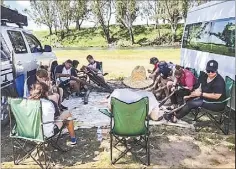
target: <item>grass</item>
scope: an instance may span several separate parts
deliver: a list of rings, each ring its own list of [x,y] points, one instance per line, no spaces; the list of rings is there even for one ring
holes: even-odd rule
[[[65,38],[61,40],[60,33],[57,35],[54,34],[50,36],[48,31],[35,31],[34,33],[43,45],[47,44],[55,47],[107,47],[107,43],[104,37],[104,34],[100,26],[95,28],[81,28],[81,30],[77,30],[72,28],[68,33],[65,33]],[[171,39],[171,31],[170,26],[166,24],[167,25],[161,25],[159,30],[154,28],[154,26],[152,25],[148,27],[143,25],[138,25],[133,27],[134,37],[136,43],[134,46],[142,46],[142,44],[150,44],[150,43],[159,45],[160,44],[168,44]],[[133,46],[130,42],[128,31],[124,28],[119,27],[121,26],[112,25],[110,28],[110,33],[113,44],[117,46]],[[177,31],[177,37],[176,41],[178,41],[182,38],[183,26],[179,24]],[[165,39],[165,41],[155,41],[160,38]],[[159,31],[160,29],[160,37],[159,36]]]
[[[57,50],[55,51],[56,55],[58,58],[59,63],[61,63],[68,59],[70,59],[75,60],[73,59],[79,60],[80,63],[79,68],[83,65],[87,65],[88,64],[86,58],[87,55],[90,54],[94,56],[95,60],[102,61],[103,63],[103,68],[104,72],[110,73],[106,76],[106,79],[121,79],[125,77],[129,76],[134,67],[138,65],[143,66],[147,69],[153,69],[153,66],[149,64],[149,60],[150,58],[155,56],[159,58],[159,60],[171,61],[174,63],[179,64],[180,62],[180,49],[115,49],[113,50]]]

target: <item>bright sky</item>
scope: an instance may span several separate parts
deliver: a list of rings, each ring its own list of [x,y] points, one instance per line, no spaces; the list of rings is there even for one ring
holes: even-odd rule
[[[16,0],[12,1],[6,0],[4,2],[5,5],[10,5],[10,8],[13,9],[17,9],[18,12],[24,14],[22,15],[27,15],[27,14],[22,11],[26,8],[30,10],[30,1],[26,0]],[[28,27],[26,27],[26,29],[33,30],[47,30],[47,27],[43,25],[40,26],[34,23],[34,21],[28,16]],[[135,20],[134,25],[137,24],[146,24],[146,20],[142,20],[141,17],[137,17],[136,22]],[[95,24],[92,22],[85,21],[82,26],[92,26]],[[115,22],[115,16],[113,15],[111,19],[111,24],[114,24]],[[154,23],[154,22],[149,20],[148,22],[150,23]],[[72,26],[74,26],[73,24]]]

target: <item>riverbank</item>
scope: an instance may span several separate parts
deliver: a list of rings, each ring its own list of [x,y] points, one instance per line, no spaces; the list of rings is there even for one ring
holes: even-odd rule
[[[149,59],[152,57],[158,57],[159,60],[171,61],[172,62],[178,64],[180,63],[180,48],[161,48],[157,49],[153,48],[135,48],[131,49],[100,49],[78,50],[56,50],[54,51],[58,59],[59,63],[61,63],[68,59],[74,60],[79,60],[80,63],[79,68],[83,65],[87,65],[86,56],[90,54],[97,60],[103,62],[103,68],[104,72],[110,73],[106,76],[106,80],[113,79],[121,79],[130,75],[134,67],[138,65],[143,66],[147,69],[153,69],[153,66],[149,64]]]

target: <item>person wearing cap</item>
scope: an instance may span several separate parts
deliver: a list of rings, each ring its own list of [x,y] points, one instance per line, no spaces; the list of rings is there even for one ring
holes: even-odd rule
[[[199,79],[194,91],[188,96],[183,97],[186,101],[186,105],[181,109],[177,112],[175,112],[172,114],[166,114],[165,113],[164,118],[169,121],[170,120],[176,122],[176,120],[172,120],[175,118],[180,119],[187,115],[191,110],[191,109],[195,109],[199,107],[214,111],[220,111],[224,109],[226,105],[226,103],[214,104],[216,103],[206,103],[202,101],[204,100],[208,102],[213,102],[222,101],[226,99],[226,95],[225,84],[224,80],[221,75],[217,72],[218,68],[218,62],[214,60],[210,60],[207,64],[206,69],[206,73],[203,74]]]
[[[104,101],[108,103],[108,107],[111,111],[111,97],[114,97],[124,102],[128,103],[132,103],[137,101],[145,97],[148,97],[149,101],[149,110],[148,114],[152,120],[154,120],[158,121],[162,119],[163,119],[163,113],[159,108],[159,104],[155,97],[153,93],[142,89],[144,89],[151,85],[153,83],[152,79],[147,78],[145,68],[142,66],[136,66],[132,72],[130,77],[125,78],[123,81],[124,85],[128,87],[129,88],[119,89],[115,89],[110,95],[106,101]]]
[[[173,80],[171,76],[172,76],[172,70],[169,66],[167,62],[163,61],[160,61],[158,66],[159,68],[159,72],[161,74],[157,77],[155,81],[152,89],[154,89],[153,92],[156,96],[158,100],[162,100],[163,98],[162,96],[164,95],[166,98],[169,94],[169,92],[167,88],[167,84],[168,82]],[[157,89],[154,88],[156,87]]]

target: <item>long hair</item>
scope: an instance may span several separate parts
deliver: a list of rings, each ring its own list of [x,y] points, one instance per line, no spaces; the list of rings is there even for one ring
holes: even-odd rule
[[[30,95],[29,99],[32,99],[37,100],[42,98],[47,99],[48,99],[47,94],[49,90],[49,89],[48,85],[42,82],[38,82],[32,85],[32,89],[30,91]]]

